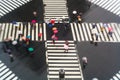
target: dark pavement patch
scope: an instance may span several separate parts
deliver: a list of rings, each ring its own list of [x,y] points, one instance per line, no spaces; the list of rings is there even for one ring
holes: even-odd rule
[[[79,42],[81,43],[77,43],[77,46],[78,54],[80,58],[80,61],[82,57],[85,56],[88,58],[88,64],[85,70],[83,70],[83,75],[84,73],[85,80],[92,80],[92,78],[96,77],[100,80],[108,80],[120,70],[120,60],[119,56],[120,56],[119,52],[120,48],[120,43],[112,43],[106,42],[108,43],[102,42],[98,43],[98,46],[94,46],[93,44],[90,44],[90,42]]]

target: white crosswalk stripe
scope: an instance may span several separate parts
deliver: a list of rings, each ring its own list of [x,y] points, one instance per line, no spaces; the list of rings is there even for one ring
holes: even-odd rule
[[[18,37],[20,30],[24,36],[25,37],[30,36],[32,41],[42,41],[42,40],[47,38],[45,38],[46,36],[46,32],[43,31],[46,31],[46,26],[44,22],[40,27],[38,23],[35,24],[37,25],[33,28],[32,26],[31,28],[31,23],[29,22],[25,25],[24,26],[23,22],[16,22],[19,24],[17,25],[10,23],[0,23],[2,26],[2,30],[0,34],[0,42],[6,40],[6,39],[10,39],[10,37],[13,41],[14,40],[18,39],[19,35]],[[38,38],[38,34],[41,33],[42,33],[41,39]],[[21,36],[19,40],[21,41],[21,39],[22,41]],[[42,27],[43,26],[45,27]]]
[[[112,80],[120,80],[120,71],[117,72],[119,73],[117,73],[111,78],[109,79]]]
[[[96,25],[95,29],[96,31],[96,35],[98,33],[99,34],[97,42],[120,42],[120,25],[117,23],[106,23],[107,27],[106,25],[106,28],[104,23],[95,23]],[[93,23],[80,23],[82,24],[76,23],[70,23],[71,25],[71,29],[74,41],[80,41],[78,42],[83,41],[91,41],[92,39],[92,34],[91,36],[92,32],[92,27]],[[108,32],[109,28],[113,29],[112,30],[112,38]],[[102,29],[103,27],[103,32],[101,31]],[[94,38],[96,39],[95,35]]]
[[[20,80],[8,67],[1,61],[0,62],[0,80]]]
[[[120,0],[87,0],[90,1],[92,3],[97,5],[113,13],[114,14],[118,15],[120,18]]]
[[[0,18],[10,12],[25,4],[31,1],[33,0],[11,0],[13,1],[9,0],[0,0]]]
[[[64,47],[65,41],[58,40],[60,41],[55,41],[55,45],[51,43],[53,42],[50,40],[48,40],[47,43],[47,49],[46,53],[47,57],[47,60],[46,60],[48,64],[48,80],[55,80],[59,79],[59,71],[60,69],[64,69],[65,71],[65,80],[72,80],[70,79],[79,80],[83,80],[83,77],[80,64],[79,59],[76,52],[75,47],[74,41],[68,41],[69,43],[69,48],[68,53],[65,53],[64,51]]]
[[[44,13],[45,17],[44,20],[46,21],[50,21],[48,20],[52,18],[53,19],[55,19],[56,23],[59,19],[61,21],[64,15],[65,18],[68,18],[67,6],[66,5],[66,0],[43,0],[43,3],[47,5],[43,8],[45,8],[45,15]]]

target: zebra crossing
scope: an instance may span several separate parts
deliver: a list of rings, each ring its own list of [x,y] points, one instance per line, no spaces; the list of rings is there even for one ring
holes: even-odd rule
[[[119,16],[120,18],[120,0],[87,0],[90,1],[92,3],[93,3],[111,12],[114,14]]]
[[[20,79],[11,71],[10,70],[0,59],[0,80],[22,80]]]
[[[117,71],[119,72],[115,74],[110,80],[120,80],[120,71]]]
[[[51,19],[55,19],[55,21],[61,21],[63,17],[64,18],[68,18],[68,14],[66,4],[67,3],[66,0],[43,0],[44,5],[45,3],[45,8],[44,6],[45,10],[44,17],[45,15],[44,19],[45,21],[49,21]]]
[[[64,69],[65,71],[65,80],[83,80],[83,77],[80,64],[76,49],[75,50],[75,46],[74,41],[68,41],[69,43],[69,48],[68,53],[65,53],[64,51],[64,47],[65,41],[60,41],[62,40],[56,41],[55,40],[55,45],[51,43],[53,42],[50,40],[47,41],[47,47],[46,45],[47,49],[46,54],[47,59],[46,57],[47,61],[46,59],[48,66],[48,80],[58,80],[59,78],[59,71],[60,69]]]
[[[106,23],[106,27],[104,23],[96,23],[96,27],[95,28],[97,32],[98,34],[99,32],[98,42],[120,42],[120,24],[116,23]],[[83,41],[92,41],[92,35],[91,37],[92,31],[92,27],[94,23],[80,23],[82,24],[76,23],[70,23],[73,36],[74,41],[80,41],[78,42]],[[108,29],[110,26],[113,30],[112,37],[108,34]],[[104,28],[103,32],[101,32],[102,27],[104,27]]]
[[[0,34],[0,41],[3,41],[7,39],[15,40],[18,39],[18,36],[20,32],[24,35],[24,37],[30,36],[30,40],[35,41],[39,41],[46,40],[46,24],[44,23],[40,26],[37,22],[35,25],[37,26],[33,27],[32,27],[30,22],[26,23],[20,22],[15,23],[17,24],[9,23],[1,23],[0,25],[2,26],[2,30]],[[38,34],[41,33],[42,33],[41,39],[39,39]],[[21,41],[21,38],[20,39]]]
[[[10,12],[25,4],[31,1],[32,0],[11,0],[13,1],[9,0],[0,0],[0,18]]]

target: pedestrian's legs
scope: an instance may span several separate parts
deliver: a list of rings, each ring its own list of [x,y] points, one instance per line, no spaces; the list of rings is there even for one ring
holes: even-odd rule
[[[66,49],[66,52],[68,52],[68,49]]]
[[[98,36],[96,34],[96,41],[98,41]]]
[[[85,69],[87,65],[87,63],[83,62],[83,69]]]
[[[68,52],[68,48],[67,50],[66,48],[64,52]]]
[[[38,37],[39,40],[41,40],[41,37]]]
[[[99,45],[96,43],[98,42],[93,43],[95,44],[95,46]]]
[[[92,39],[93,40],[89,42],[92,44],[93,44],[94,39],[93,34],[91,34]]]
[[[53,38],[53,44],[55,44],[55,40]]]
[[[14,60],[14,58],[12,54],[10,54],[10,62],[13,62]]]
[[[66,48],[65,51],[63,52],[66,52]]]

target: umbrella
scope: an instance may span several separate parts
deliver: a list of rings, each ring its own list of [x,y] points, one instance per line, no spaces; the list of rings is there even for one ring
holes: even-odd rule
[[[53,31],[58,29],[55,27],[52,28]]]
[[[112,27],[108,27],[108,30],[112,32],[113,28],[112,30]]]
[[[58,30],[54,30],[54,32],[53,30],[54,34],[58,33]]]
[[[30,35],[28,35],[27,38],[30,39]]]
[[[15,40],[11,43],[14,45],[18,44],[17,43],[17,41]]]
[[[36,20],[35,20],[30,21],[34,24],[35,22],[36,24]]]
[[[29,53],[30,52],[34,51],[34,48],[30,47],[28,49]]]
[[[51,18],[50,23],[54,24],[56,22],[54,21],[56,20],[52,19]]]
[[[39,33],[38,36],[41,37],[42,35],[42,33]]]
[[[16,21],[12,21],[13,24],[16,24]]]
[[[49,22],[48,27],[52,28],[50,27],[52,27],[54,26],[50,23]]]

